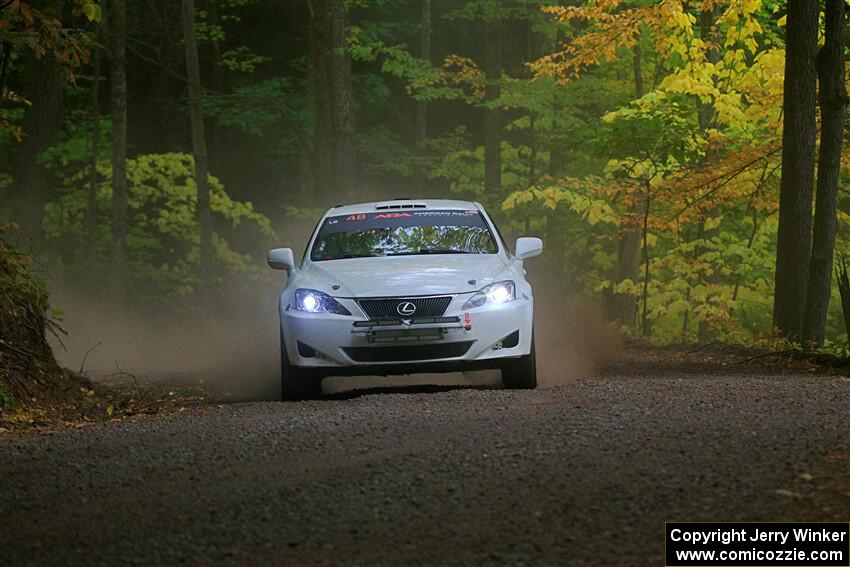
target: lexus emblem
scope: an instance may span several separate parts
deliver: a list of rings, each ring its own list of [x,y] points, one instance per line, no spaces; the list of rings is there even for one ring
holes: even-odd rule
[[[409,316],[414,314],[416,310],[416,306],[411,302],[407,301],[398,304],[396,309],[399,314],[403,316]]]

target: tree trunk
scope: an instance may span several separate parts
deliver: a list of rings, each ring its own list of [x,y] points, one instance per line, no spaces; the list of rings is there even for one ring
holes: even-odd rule
[[[826,0],[826,19],[825,42],[817,57],[817,67],[821,115],[821,138],[819,152],[813,239],[803,331],[803,345],[823,346],[826,320],[831,292],[833,263],[837,218],[837,201],[842,149],[848,100],[845,85],[845,65],[844,60],[845,38],[845,0]]]
[[[562,138],[559,134],[561,127],[558,118],[561,108],[561,103],[560,98],[557,92],[553,92],[550,101],[551,101],[550,112],[552,117],[547,139],[549,154],[548,172],[552,177],[556,177],[560,176],[565,165],[567,156],[563,144]],[[565,41],[563,30],[559,27],[554,34],[545,43],[543,49],[544,53],[551,53],[557,50]]]
[[[793,341],[800,341],[808,281],[806,268],[810,264],[812,216],[816,130],[816,73],[815,64],[818,30],[818,3],[810,0],[789,0],[787,14],[786,60],[783,105],[784,120],[778,232],[773,320],[775,327],[782,336]]]
[[[419,57],[430,62],[431,58],[431,40],[432,28],[431,21],[432,11],[431,0],[421,0],[420,41]],[[428,104],[424,101],[416,101],[416,121],[415,142],[417,150],[422,148],[427,136],[427,118]],[[417,190],[418,196],[424,196],[426,189],[426,178],[425,171],[418,171],[414,184]]]
[[[209,64],[205,67],[208,71],[208,89],[218,94],[227,92],[225,77],[221,60],[221,46],[219,40],[213,36],[210,41],[208,56],[209,56]],[[207,121],[206,139],[208,154],[213,161],[217,160],[221,152],[227,152],[225,141],[221,139],[221,129],[216,120]],[[222,21],[219,8],[219,0],[208,0],[206,3],[208,23],[213,26],[222,26]],[[204,9],[203,3],[200,9]],[[207,72],[204,71],[206,77]]]
[[[357,190],[357,173],[354,143],[355,127],[352,86],[351,62],[346,46],[345,30],[346,18],[345,0],[331,0],[330,10],[331,26],[331,89],[333,104],[333,117],[332,138],[333,157],[332,161],[334,180],[332,191],[335,197],[343,196],[350,202],[354,201]]]
[[[717,64],[720,60],[720,52],[718,44],[720,40],[716,26],[717,19],[720,15],[721,9],[720,5],[716,5],[708,9],[702,10],[700,14],[700,37],[706,46],[705,52],[707,61],[712,64]],[[716,117],[717,115],[714,101],[705,103],[698,99],[698,118],[701,130],[705,131],[715,126]],[[716,86],[717,81],[716,74],[712,79]]]
[[[195,170],[195,179],[197,190],[197,212],[200,234],[199,288],[203,302],[208,303],[212,281],[213,245],[212,223],[208,179],[208,162],[201,102],[202,94],[197,46],[194,29],[194,0],[183,0],[183,27],[189,100],[190,119]]]
[[[498,107],[484,109],[484,148],[485,156],[484,189],[492,198],[501,197],[501,113]],[[485,98],[488,102],[497,100],[500,96],[501,62],[501,26],[499,21],[492,18],[486,18],[484,25],[484,69],[487,82]]]
[[[6,88],[6,81],[12,48],[12,43],[8,41],[3,41],[0,45],[0,96],[5,96]]]
[[[111,237],[110,289],[112,299],[117,310],[125,310],[127,303],[127,214],[128,192],[126,169],[127,147],[127,99],[126,54],[127,5],[126,0],[113,0],[111,8],[110,19],[112,39],[110,67],[112,124],[112,214]]]
[[[641,258],[642,227],[640,223],[631,221],[635,220],[644,211],[645,203],[645,196],[641,185],[636,191],[632,198],[626,220],[632,223],[624,230],[619,243],[617,265],[614,279],[615,285],[629,279],[634,283],[638,281]],[[629,328],[635,328],[637,313],[637,297],[631,293],[617,293],[612,290],[608,297],[608,318],[612,321],[617,321]],[[633,66],[635,89],[635,97],[639,99],[644,95],[644,86],[641,62],[641,49],[639,43],[634,46]]]
[[[850,345],[850,278],[848,278],[848,271],[846,263],[842,257],[840,265],[837,269],[837,276],[842,308],[843,317],[845,328],[845,332],[848,338],[848,345]]]
[[[628,280],[636,284],[638,281],[641,258],[642,224],[634,224],[625,229],[618,246],[618,260],[614,282],[618,284]],[[631,328],[635,327],[637,312],[637,297],[632,293],[617,293],[612,291],[609,318]],[[639,188],[633,198],[633,202],[630,208],[630,217],[637,217],[646,206],[642,188]]]
[[[93,76],[90,95],[90,108],[92,125],[90,135],[89,176],[89,182],[85,220],[86,234],[86,250],[88,278],[93,292],[97,279],[97,196],[99,180],[97,169],[98,151],[100,136],[100,111],[99,96],[101,64],[101,51],[96,45],[93,49],[93,57],[92,72]]]
[[[645,90],[642,69],[642,50],[639,41],[633,46],[633,74],[635,86],[635,96],[638,100],[644,96]]]
[[[717,19],[721,13],[721,6],[717,4],[701,11],[700,20],[700,36],[706,47],[706,60],[715,66],[720,60],[719,44],[720,40],[717,27]],[[700,129],[704,133],[711,129],[716,127],[717,113],[714,100],[707,102],[698,99],[697,107]],[[717,334],[715,330],[711,328],[708,321],[700,320],[698,326],[698,342],[705,344],[716,339]],[[698,227],[699,239],[708,244],[720,234],[719,226],[706,230],[704,220],[701,220]],[[708,286],[718,283],[717,272],[709,274],[699,271],[699,283]],[[706,153],[705,162],[710,164],[716,160],[716,151],[710,143]],[[709,246],[700,245],[695,248],[695,257],[699,258],[709,250]],[[703,217],[712,218],[716,216],[716,212],[713,208]],[[715,87],[718,79],[716,74],[711,77]],[[706,298],[706,302],[710,301],[715,294],[709,294]]]
[[[22,87],[24,95],[31,104],[25,111],[21,125],[24,135],[12,166],[13,182],[8,193],[10,221],[15,223],[20,227],[19,247],[37,251],[42,245],[44,207],[49,197],[53,181],[50,172],[38,162],[39,155],[57,141],[61,122],[63,81],[61,67],[51,53],[38,59],[28,49],[23,61],[26,70]],[[38,9],[59,11],[61,3],[57,1],[31,3]]]
[[[321,203],[330,197],[332,165],[331,159],[332,121],[329,57],[330,32],[329,25],[328,0],[308,0],[311,15],[310,36],[311,82],[314,105],[314,119],[312,165],[314,188],[314,203]]]
[[[651,337],[652,333],[651,324],[648,317],[648,303],[650,272],[650,253],[648,247],[648,227],[650,215],[650,182],[648,178],[644,182],[644,211],[642,235],[642,246],[644,267],[644,271],[642,295],[642,305],[641,328],[643,336],[647,338]]]
[[[421,0],[420,41],[419,57],[430,62],[431,54],[431,0]],[[417,146],[421,146],[427,135],[427,103],[423,101],[418,101],[416,108],[416,142]]]

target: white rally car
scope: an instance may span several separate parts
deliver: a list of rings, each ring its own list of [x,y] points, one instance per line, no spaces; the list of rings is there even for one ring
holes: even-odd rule
[[[327,211],[314,230],[300,264],[296,264],[292,249],[279,247],[267,253],[270,267],[290,273],[279,303],[281,326],[282,396],[286,401],[320,396],[322,377],[334,375],[383,375],[499,368],[507,388],[536,388],[532,289],[525,277],[524,260],[542,253],[542,240],[530,237],[518,238],[512,254],[494,224],[479,203],[449,200],[400,200],[339,206]]]

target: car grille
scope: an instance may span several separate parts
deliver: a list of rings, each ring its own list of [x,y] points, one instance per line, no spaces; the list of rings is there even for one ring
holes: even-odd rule
[[[397,319],[402,318],[439,317],[443,315],[451,302],[453,296],[431,296],[433,297],[391,298],[361,299],[357,300],[363,310],[370,319]],[[410,302],[415,307],[415,311],[409,314],[399,313],[398,309],[399,305]]]
[[[357,362],[404,362],[424,360],[433,360],[463,356],[469,349],[474,341],[464,341],[435,344],[380,347],[350,347],[344,348],[347,355]]]

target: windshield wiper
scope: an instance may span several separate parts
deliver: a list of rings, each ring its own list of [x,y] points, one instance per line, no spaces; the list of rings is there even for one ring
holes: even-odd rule
[[[468,254],[468,252],[464,250],[450,249],[439,249],[423,248],[419,250],[419,254]]]
[[[338,256],[336,256],[332,259],[342,259],[361,258],[376,257],[376,255],[370,254],[342,254]]]
[[[469,254],[471,253],[462,250],[448,249],[437,249],[423,248],[418,251],[402,252],[386,254],[386,256],[399,256],[414,255],[437,254]]]

